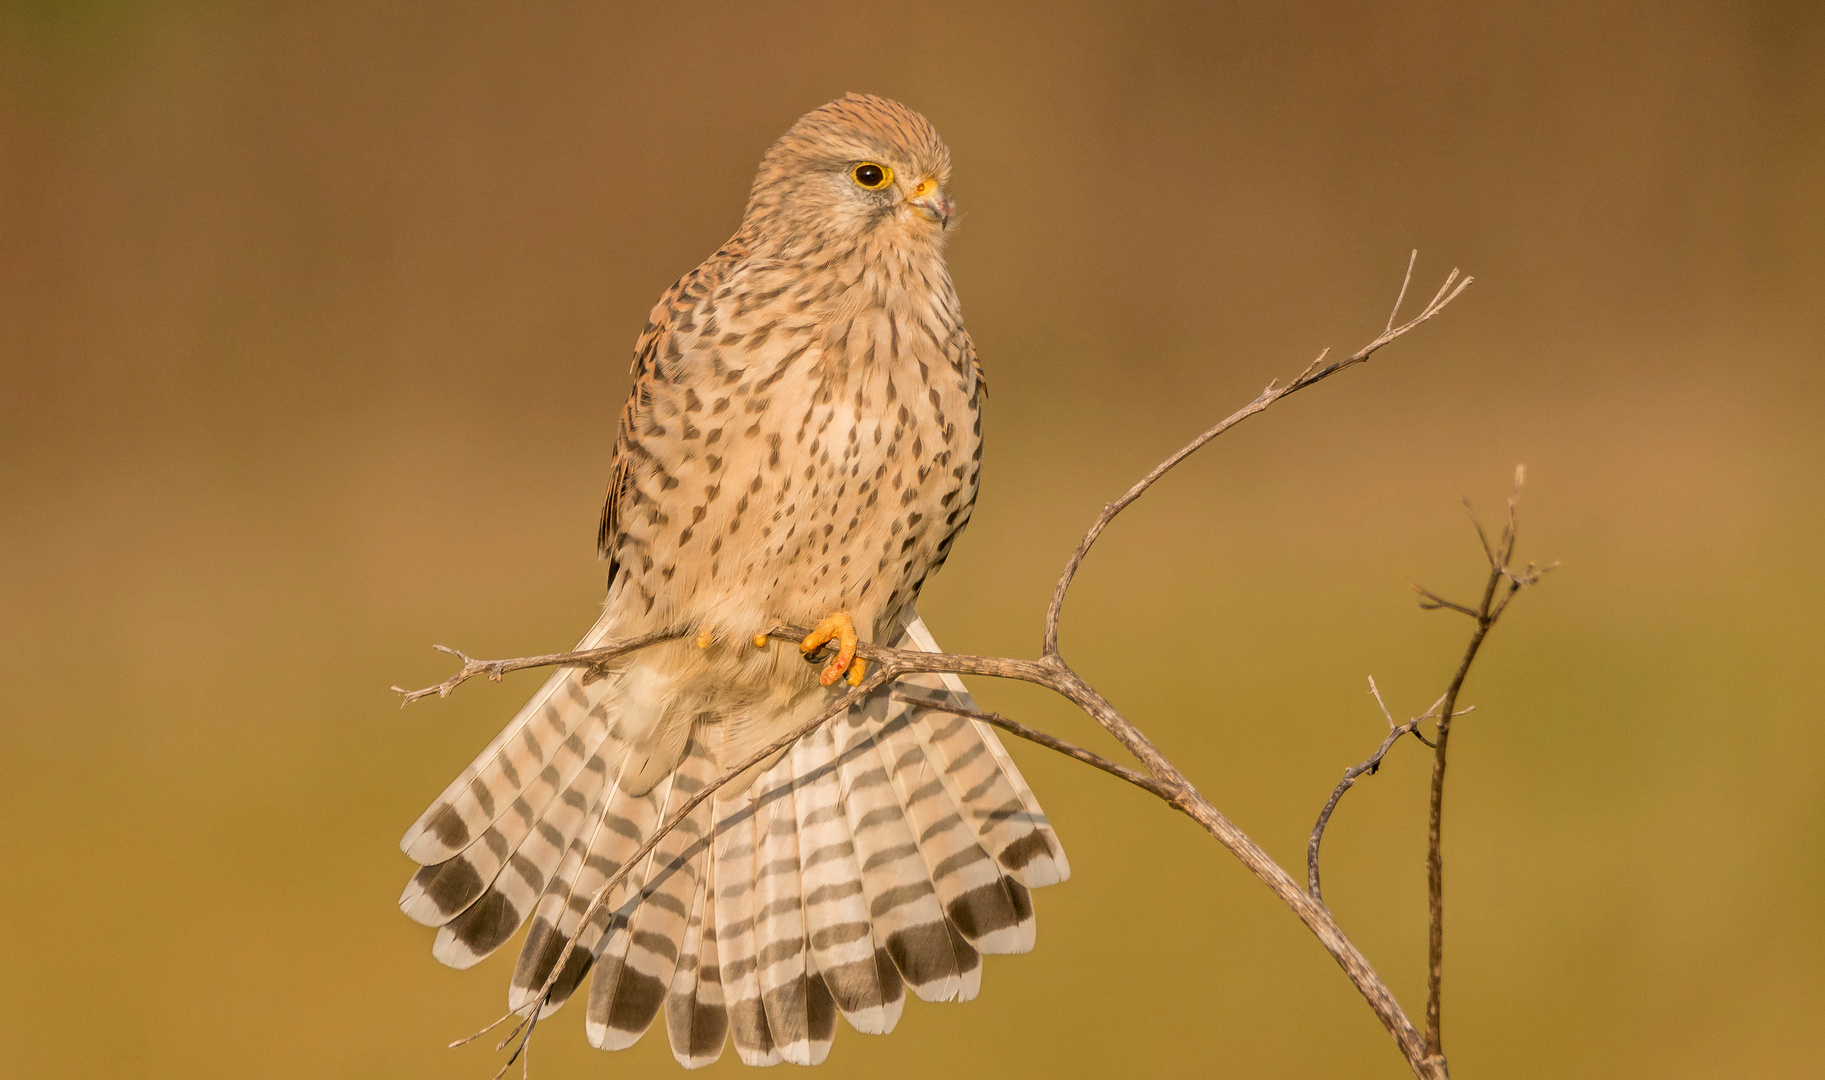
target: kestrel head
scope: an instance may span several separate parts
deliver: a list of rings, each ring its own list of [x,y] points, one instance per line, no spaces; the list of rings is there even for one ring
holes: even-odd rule
[[[933,126],[923,116],[895,100],[853,93],[804,115],[769,149],[760,166],[743,223],[760,241],[854,241],[889,230],[885,238],[937,245],[954,217],[954,208],[944,189],[950,170],[949,151]]]

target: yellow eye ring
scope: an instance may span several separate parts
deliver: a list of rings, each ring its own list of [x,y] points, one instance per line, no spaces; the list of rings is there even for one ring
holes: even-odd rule
[[[851,169],[851,177],[858,186],[870,191],[878,191],[886,187],[892,182],[893,173],[890,167],[873,162],[865,161],[857,164]]]

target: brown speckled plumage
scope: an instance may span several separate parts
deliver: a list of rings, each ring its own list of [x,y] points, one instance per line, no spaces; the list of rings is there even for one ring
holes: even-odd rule
[[[603,680],[559,673],[411,829],[401,846],[423,865],[400,902],[411,917],[440,927],[435,953],[466,967],[533,922],[514,980],[513,1004],[528,1002],[568,938],[582,938],[548,1010],[561,1004],[593,966],[587,1030],[598,1047],[629,1046],[663,1010],[676,1057],[689,1066],[715,1060],[728,1033],[746,1062],[821,1061],[839,1012],[861,1031],[890,1030],[908,989],[925,998],[971,997],[980,978],[979,953],[1029,949],[1034,921],[1025,890],[1065,876],[1064,855],[1025,783],[991,732],[977,722],[888,700],[886,692],[721,792],[625,880],[588,926],[576,926],[595,889],[689,793],[821,708],[831,694],[791,647],[753,648],[751,636],[779,622],[807,625],[846,612],[863,638],[935,650],[911,604],[968,520],[979,482],[981,373],[943,258],[950,153],[924,117],[889,100],[852,94],[806,115],[766,153],[736,236],[661,297],[639,339],[598,540],[611,566],[605,612],[585,643],[681,625],[707,634],[708,649],[683,639],[635,654]],[[896,684],[946,703],[968,700],[957,679],[922,678]],[[869,191],[854,171],[864,162],[891,169],[891,181]]]
[[[866,193],[849,179],[849,165],[867,159],[892,165],[896,188],[949,177],[949,153],[925,119],[893,102],[851,95],[802,119],[764,158],[741,229],[724,247],[660,298],[636,349],[634,390],[622,414],[616,467],[599,538],[616,569],[610,600],[647,625],[700,624],[719,632],[753,633],[774,617],[810,624],[839,609],[878,633],[943,558],[974,503],[980,455],[980,371],[942,255],[945,227],[906,207],[901,192]]]

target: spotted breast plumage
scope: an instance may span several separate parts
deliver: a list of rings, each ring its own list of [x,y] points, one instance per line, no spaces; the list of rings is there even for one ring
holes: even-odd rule
[[[742,1062],[815,1064],[829,1052],[838,1013],[860,1032],[891,1031],[908,991],[926,1000],[970,999],[980,985],[981,954],[1030,950],[1035,926],[1028,890],[1066,877],[1065,853],[1018,770],[987,725],[944,709],[970,702],[955,676],[903,677],[708,798],[590,913],[594,894],[692,794],[829,705],[842,676],[861,681],[857,639],[937,651],[912,602],[968,520],[977,491],[983,378],[942,254],[954,210],[945,191],[950,153],[925,117],[889,99],[851,94],[805,115],[765,154],[736,236],[662,296],[636,346],[634,387],[621,417],[599,544],[611,567],[604,613],[580,647],[675,627],[688,636],[628,655],[603,677],[557,673],[409,830],[401,846],[421,866],[399,902],[411,918],[438,928],[433,953],[451,966],[470,967],[531,923],[509,991],[512,1008],[531,1006],[569,940],[578,942],[541,1012],[556,1010],[590,977],[585,1030],[601,1049],[631,1046],[662,1013],[675,1058],[690,1068],[716,1060],[731,1038]],[[819,627],[798,649],[767,646],[759,634],[780,623]],[[800,660],[828,642],[834,655],[820,673]]]

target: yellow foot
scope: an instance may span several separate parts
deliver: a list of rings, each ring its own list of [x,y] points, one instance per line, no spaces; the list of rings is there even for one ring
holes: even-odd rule
[[[714,643],[715,637],[713,632],[708,629],[703,629],[696,635],[695,642],[696,647],[702,650],[707,649]]]
[[[769,642],[769,636],[766,634],[755,634],[752,639],[752,643],[755,648],[763,648],[767,646]]]
[[[855,656],[858,640],[852,621],[846,613],[838,612],[823,620],[800,644],[801,652],[808,656],[833,640],[838,644],[837,653],[819,675],[820,684],[827,687],[833,684],[847,672],[848,681],[851,686],[861,685],[866,673],[866,660]]]

